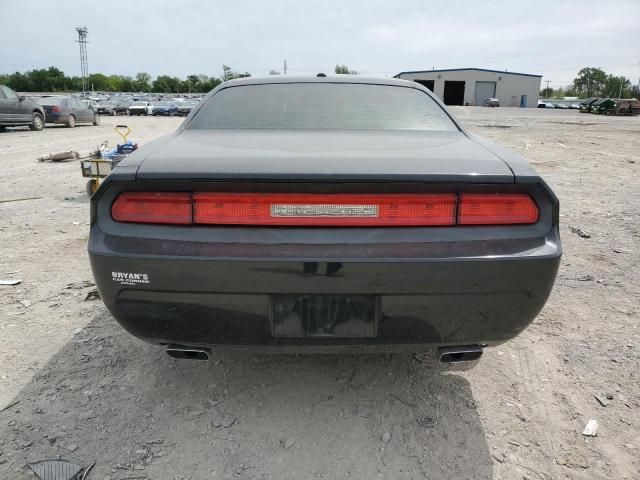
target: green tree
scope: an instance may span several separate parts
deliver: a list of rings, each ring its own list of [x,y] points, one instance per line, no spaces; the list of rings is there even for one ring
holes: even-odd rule
[[[150,86],[151,77],[148,73],[144,72],[140,72],[136,74],[135,81],[135,89],[139,91],[145,92],[149,92],[151,87]]]
[[[357,71],[351,70],[350,71],[347,65],[336,65],[334,71],[337,74],[346,74],[357,75]]]
[[[594,67],[587,67],[580,70],[576,78],[574,79],[573,84],[575,90],[579,97],[583,98],[601,95],[604,89],[607,78],[607,74],[602,69]]]
[[[540,97],[545,98],[552,98],[554,94],[554,89],[550,87],[546,87],[540,91]]]
[[[608,75],[606,79],[604,87],[601,95],[615,98],[628,98],[632,96],[631,84],[630,80],[623,76]]]

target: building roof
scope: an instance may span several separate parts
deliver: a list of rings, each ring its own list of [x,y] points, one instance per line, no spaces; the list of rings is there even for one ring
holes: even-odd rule
[[[409,71],[405,71],[401,72],[394,76],[394,78],[398,78],[400,75],[407,74],[427,73],[440,72],[469,71],[477,71],[490,72],[504,74],[517,75],[522,76],[542,78],[542,75],[531,74],[514,72],[497,70],[480,68],[456,68],[454,69],[435,69],[429,70]]]

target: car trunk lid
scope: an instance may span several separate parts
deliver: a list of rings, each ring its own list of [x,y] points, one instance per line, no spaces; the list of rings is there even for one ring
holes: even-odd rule
[[[182,132],[157,145],[142,163],[137,172],[137,180],[196,180],[303,181],[382,181],[386,182],[403,181],[486,183],[514,183],[514,176],[507,164],[496,155],[476,143],[462,132],[306,131],[210,130],[194,130]]]

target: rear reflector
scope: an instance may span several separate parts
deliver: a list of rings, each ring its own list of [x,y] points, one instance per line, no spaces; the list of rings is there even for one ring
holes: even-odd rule
[[[537,206],[531,197],[525,194],[461,194],[458,212],[458,224],[465,225],[486,225],[509,224],[532,224],[537,222],[539,214]]]
[[[537,205],[528,194],[459,194],[454,193],[434,194],[264,194],[198,192],[194,193],[152,192],[124,192],[118,196],[112,207],[112,219],[121,222],[171,224],[247,225],[258,226],[415,226],[532,224],[538,221],[539,213]]]
[[[411,226],[454,225],[457,199],[457,194],[408,194],[404,195],[386,194],[253,194],[231,193],[204,193],[194,193],[194,222],[198,224],[297,226]]]
[[[112,207],[112,218],[117,221],[124,222],[170,224],[192,224],[192,195],[188,193],[178,193],[160,192],[156,193],[142,192],[126,192],[119,195]]]

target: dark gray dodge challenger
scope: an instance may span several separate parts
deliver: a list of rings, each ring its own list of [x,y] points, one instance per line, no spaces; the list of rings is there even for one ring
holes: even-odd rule
[[[93,273],[103,301],[120,324],[134,336],[164,346],[177,358],[208,358],[209,347],[221,345],[274,347],[276,351],[436,351],[442,363],[478,360],[484,347],[499,344],[519,334],[538,315],[553,287],[561,256],[558,199],[537,173],[518,155],[466,132],[432,93],[416,83],[388,79],[285,77],[228,81],[211,92],[191,113],[175,133],[146,145],[118,165],[91,198],[91,231],[88,249]]]

